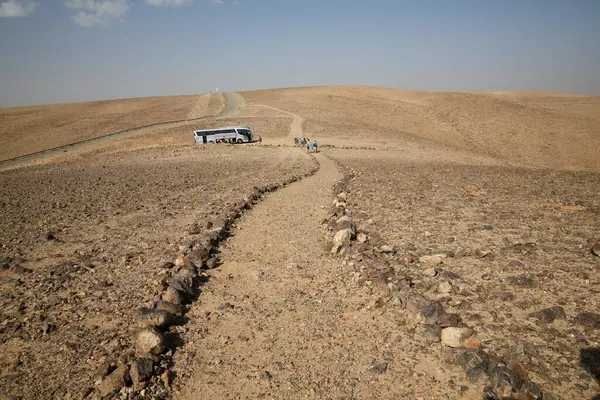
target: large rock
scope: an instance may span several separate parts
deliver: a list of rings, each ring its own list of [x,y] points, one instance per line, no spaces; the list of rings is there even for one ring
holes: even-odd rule
[[[198,269],[202,269],[204,266],[207,259],[209,255],[207,250],[203,248],[199,249],[193,250],[187,254],[184,258],[184,265],[188,266],[192,266]]]
[[[167,302],[174,304],[179,305],[183,304],[184,301],[184,297],[182,293],[173,287],[168,287],[164,293],[162,295],[162,299]]]
[[[546,324],[550,324],[556,319],[565,319],[566,315],[563,307],[559,306],[556,306],[548,308],[530,314],[530,316],[537,318],[541,322]]]
[[[129,371],[126,365],[120,364],[111,374],[104,378],[97,388],[101,396],[104,397],[109,395],[118,391],[125,386],[129,380]]]
[[[337,232],[334,236],[333,240],[334,244],[337,244],[346,245],[349,243],[352,236],[352,232],[349,228],[347,229],[343,229]]]
[[[136,347],[139,353],[148,353],[157,355],[162,353],[165,348],[164,341],[164,337],[160,331],[153,327],[147,327],[138,332]]]
[[[394,246],[392,245],[382,245],[379,249],[381,253],[393,253],[395,250]]]
[[[181,275],[174,275],[166,281],[170,288],[173,288],[186,295],[190,297],[194,296],[195,292],[194,285],[194,279],[190,277],[186,277]]]
[[[185,310],[180,304],[177,304],[162,300],[161,300],[156,303],[156,309],[159,310],[165,310],[172,314],[176,316],[182,316]]]
[[[169,326],[173,324],[175,319],[174,315],[168,311],[163,309],[152,309],[144,307],[138,309],[137,316],[137,321],[139,325],[144,326],[148,326],[165,327]]]
[[[473,331],[469,328],[459,327],[448,327],[441,330],[441,340],[443,345],[454,348],[463,346],[463,342],[472,335]]]
[[[147,381],[152,377],[153,373],[153,369],[154,363],[151,359],[147,358],[136,358],[133,362],[131,366],[130,373],[131,379],[134,384],[141,382]]]

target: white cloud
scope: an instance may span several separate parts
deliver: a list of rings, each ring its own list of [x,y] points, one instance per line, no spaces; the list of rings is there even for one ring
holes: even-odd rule
[[[8,0],[0,3],[0,17],[25,17],[30,15],[34,12],[38,5],[37,1],[29,0]]]
[[[191,3],[195,0],[145,0],[146,3],[153,6],[169,6],[173,5],[176,6],[180,6]]]
[[[71,18],[74,23],[85,28],[106,25],[114,21],[122,21],[129,9],[130,5],[129,0],[62,0],[65,7],[78,10]]]

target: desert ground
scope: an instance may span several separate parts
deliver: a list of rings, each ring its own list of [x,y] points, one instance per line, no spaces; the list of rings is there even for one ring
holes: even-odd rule
[[[222,94],[0,109],[0,137],[4,159],[157,122],[185,120],[147,128],[15,165],[0,172],[0,368],[0,397],[31,399],[81,398],[152,399],[244,398],[389,399],[591,399],[600,394],[600,233],[600,97],[547,93],[426,93],[367,87],[313,87],[236,93],[236,108],[226,111],[228,100]],[[225,125],[249,125],[264,144],[196,146],[193,142],[192,130]],[[293,137],[317,139],[321,150],[315,154],[292,146]]]

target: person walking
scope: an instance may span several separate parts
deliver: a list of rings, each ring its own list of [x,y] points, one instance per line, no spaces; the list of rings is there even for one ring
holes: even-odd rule
[[[262,136],[259,136],[259,144],[262,144]]]
[[[306,146],[307,152],[310,152],[311,150],[311,144],[310,139],[307,139]]]
[[[318,151],[318,145],[316,140],[314,140],[313,143],[313,152],[317,153]]]

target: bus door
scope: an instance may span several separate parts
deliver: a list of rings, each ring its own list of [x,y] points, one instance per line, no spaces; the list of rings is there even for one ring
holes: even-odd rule
[[[208,143],[207,142],[207,136],[205,135],[202,136],[203,140],[202,138],[204,144]]]

